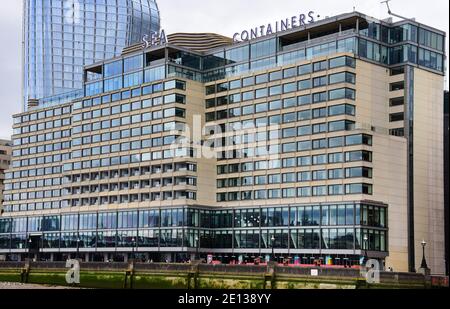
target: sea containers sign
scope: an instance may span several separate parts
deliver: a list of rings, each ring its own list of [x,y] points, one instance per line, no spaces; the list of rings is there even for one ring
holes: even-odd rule
[[[283,19],[274,23],[265,24],[248,30],[244,30],[240,32],[236,32],[233,36],[233,42],[236,43],[244,41],[247,41],[258,38],[263,37],[279,32],[297,28],[303,26],[307,24],[314,23],[316,17],[314,11],[310,11],[306,14],[301,14],[293,16],[289,18]],[[316,16],[319,17],[319,15]]]

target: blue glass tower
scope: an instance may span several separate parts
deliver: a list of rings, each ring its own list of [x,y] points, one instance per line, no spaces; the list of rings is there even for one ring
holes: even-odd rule
[[[160,29],[160,19],[158,6],[155,0],[24,0],[23,43],[23,96],[24,110],[27,110],[27,103],[29,99],[39,99],[53,96],[83,88],[83,66],[119,55],[124,47],[140,41],[143,35]]]

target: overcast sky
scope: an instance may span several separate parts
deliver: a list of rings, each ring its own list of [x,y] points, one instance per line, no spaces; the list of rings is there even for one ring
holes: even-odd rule
[[[380,4],[380,0],[305,0],[299,1],[291,0],[157,0],[161,12],[162,26],[168,34],[176,32],[214,32],[231,37],[235,32],[276,21],[285,18],[312,10],[323,17],[330,16],[352,11],[354,6],[359,11],[376,18],[384,18],[388,17],[385,5]],[[21,46],[22,0],[3,0],[0,12],[0,40],[1,44],[0,55],[0,138],[8,138],[12,133],[12,115],[21,111]],[[448,32],[449,26],[449,0],[430,0],[426,1],[410,0],[392,0],[390,5],[393,12],[409,18],[415,17],[417,21]],[[449,51],[447,39],[445,50]],[[448,79],[445,86],[448,90]]]

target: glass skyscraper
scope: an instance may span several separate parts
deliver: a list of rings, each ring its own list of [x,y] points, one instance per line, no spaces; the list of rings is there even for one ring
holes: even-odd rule
[[[140,41],[143,35],[160,29],[159,9],[155,0],[24,0],[23,45],[23,96],[24,110],[27,110],[27,103],[29,99],[41,99],[77,90],[83,88],[83,66],[105,59],[111,58],[119,55],[124,47]]]

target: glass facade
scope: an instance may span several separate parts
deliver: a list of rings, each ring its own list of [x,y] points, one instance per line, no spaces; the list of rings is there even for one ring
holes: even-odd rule
[[[136,247],[147,248],[169,247],[176,248],[195,248],[195,237],[199,235],[199,247],[218,251],[226,249],[289,249],[293,252],[304,250],[361,250],[364,235],[371,235],[367,244],[370,251],[387,252],[387,206],[355,203],[332,204],[270,207],[242,209],[212,210],[193,208],[158,209],[111,212],[102,212],[35,217],[22,217],[6,219],[0,219],[0,250],[13,250],[17,248],[27,248],[26,240],[30,237],[30,233],[42,232],[40,247],[45,249],[76,248],[78,239],[80,248],[119,248],[127,248],[133,245],[132,239],[136,237]]]
[[[24,99],[24,110],[27,110],[27,99],[41,99],[69,93],[75,90],[83,88],[83,66],[120,55],[123,48],[132,44],[140,42],[144,34],[148,34],[152,31],[158,32],[160,28],[160,20],[158,7],[155,0],[54,0],[50,1],[32,0],[24,0],[24,7]]]

